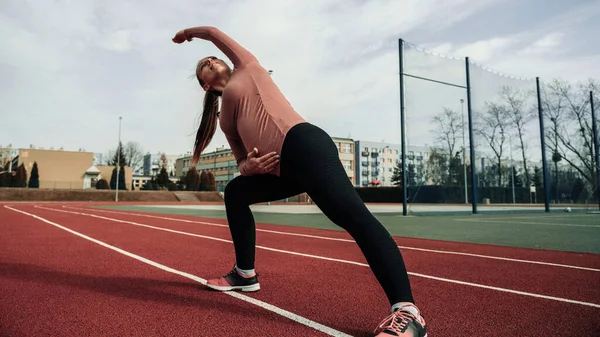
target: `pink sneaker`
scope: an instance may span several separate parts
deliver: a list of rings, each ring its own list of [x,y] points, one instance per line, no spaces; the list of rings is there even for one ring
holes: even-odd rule
[[[219,278],[208,280],[206,286],[213,289],[220,291],[226,291],[239,290],[245,292],[254,292],[260,290],[260,285],[258,281],[258,274],[255,273],[252,277],[246,277],[238,273],[234,267],[229,273]]]
[[[403,307],[399,309],[383,320],[375,331],[377,333],[376,337],[427,337],[427,332],[425,320],[420,314],[420,313],[416,316],[411,312]]]

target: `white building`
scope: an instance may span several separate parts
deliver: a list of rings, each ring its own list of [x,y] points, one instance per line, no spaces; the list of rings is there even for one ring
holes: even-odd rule
[[[162,165],[161,160],[163,153],[159,153],[153,154],[147,153],[143,158],[143,172],[142,172],[144,176],[150,176],[157,175],[160,171]],[[167,161],[166,169],[169,176],[175,176],[175,166],[176,160],[181,156],[177,155],[167,155],[165,154]]]
[[[379,182],[379,186],[393,186],[392,179],[394,170],[401,158],[401,144],[397,144],[380,142],[373,142],[358,140],[355,141],[356,155],[356,186],[368,186],[374,182]],[[407,166],[412,163],[415,167],[415,179],[417,183],[421,183],[425,178],[425,165],[428,155],[424,146],[406,146],[406,152]]]

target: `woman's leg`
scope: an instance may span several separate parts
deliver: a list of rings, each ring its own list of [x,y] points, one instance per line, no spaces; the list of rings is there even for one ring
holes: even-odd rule
[[[207,286],[215,290],[224,291],[238,290],[245,291],[258,291],[260,287],[257,275],[254,271],[256,235],[254,218],[249,206],[258,203],[283,199],[302,193],[299,185],[272,175],[258,175],[254,176],[238,176],[227,184],[224,195],[227,218],[234,246],[236,259],[236,265],[229,273],[219,278],[208,280]]]
[[[287,179],[295,179],[309,195],[327,217],[339,226],[345,229],[356,241],[368,262],[375,276],[383,288],[391,305],[403,302],[414,302],[408,277],[404,262],[397,245],[389,233],[367,208],[350,181],[340,161],[338,151],[331,139],[325,132],[318,128],[309,124],[302,124],[295,127],[288,133],[282,154],[282,161],[286,155],[290,161],[282,175]]]
[[[256,240],[255,221],[249,206],[255,204],[263,202],[279,200],[299,194],[303,192],[298,185],[285,180],[273,175],[256,175],[254,176],[239,176],[228,183],[225,189],[224,195],[227,218],[235,249],[236,255],[236,263],[239,268],[245,270],[254,269],[255,255],[255,244]]]
[[[338,151],[330,137],[321,129],[307,123],[294,126],[287,135],[282,152],[282,162],[287,159],[285,172],[283,166],[281,176],[287,179],[297,181],[329,219],[347,231],[354,238],[364,255],[377,279],[385,292],[392,307],[392,313],[378,325],[375,331],[378,337],[427,337],[426,322],[415,305],[405,265],[397,245],[389,233],[383,226],[370,212],[352,185],[340,161]]]

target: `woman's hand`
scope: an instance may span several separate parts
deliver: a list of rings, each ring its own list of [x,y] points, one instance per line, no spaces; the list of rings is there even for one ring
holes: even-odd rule
[[[185,29],[178,32],[177,32],[175,36],[172,40],[175,44],[176,43],[180,44],[186,41],[190,41],[194,38],[187,33]]]
[[[245,169],[246,173],[250,175],[261,174],[265,174],[273,170],[279,162],[280,156],[276,152],[272,152],[264,155],[260,157],[255,157],[258,155],[258,151],[255,147],[254,150],[248,154],[244,169]]]

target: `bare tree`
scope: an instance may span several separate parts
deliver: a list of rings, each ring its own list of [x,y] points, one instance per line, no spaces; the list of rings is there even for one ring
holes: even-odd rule
[[[452,172],[453,167],[450,163],[450,160],[456,156],[455,150],[457,147],[457,141],[460,136],[461,138],[463,125],[460,113],[448,108],[444,108],[443,112],[440,113],[432,118],[432,122],[436,124],[436,128],[430,131],[436,134],[436,141],[444,145],[441,146],[443,156],[448,163],[445,166],[447,170],[447,183],[452,183],[452,180],[456,180],[456,172]]]
[[[509,121],[507,118],[508,113],[505,107],[492,102],[485,102],[486,108],[482,116],[480,116],[476,126],[474,128],[477,134],[481,135],[484,139],[486,144],[493,150],[496,161],[495,164],[497,170],[498,186],[502,186],[502,175],[503,171],[502,166],[502,157],[507,136],[511,136],[507,133],[508,129]]]
[[[167,170],[168,166],[168,160],[165,153],[162,153],[160,159],[160,165],[161,169],[163,169]]]
[[[589,103],[589,91],[600,91],[600,85],[595,79],[590,79],[586,82],[579,82],[575,88],[567,82],[556,79],[542,87],[542,104],[545,117],[550,119],[551,125],[546,133],[545,138],[549,148],[553,151],[553,161],[557,162],[563,160],[589,182],[594,184],[594,163],[592,158],[593,148],[593,136],[591,124],[591,113]]]
[[[433,185],[443,185],[449,180],[448,175],[448,160],[446,155],[445,150],[438,147],[431,147],[429,150],[429,155],[426,164],[426,172],[427,180],[431,180]]]
[[[501,97],[505,101],[507,114],[513,128],[519,139],[519,144],[518,146],[521,152],[525,177],[526,186],[530,186],[531,179],[527,164],[527,145],[526,143],[527,125],[536,118],[535,111],[528,106],[529,101],[533,96],[534,92],[531,90],[516,89],[506,86],[502,88]]]
[[[103,162],[102,164],[109,166],[111,166],[113,161],[114,156],[115,158],[116,148],[112,148],[105,153],[103,155]]]
[[[130,141],[125,144],[124,149],[125,154],[127,159],[128,166],[135,169],[140,165],[143,160],[144,154],[142,149],[139,143],[134,141]]]

